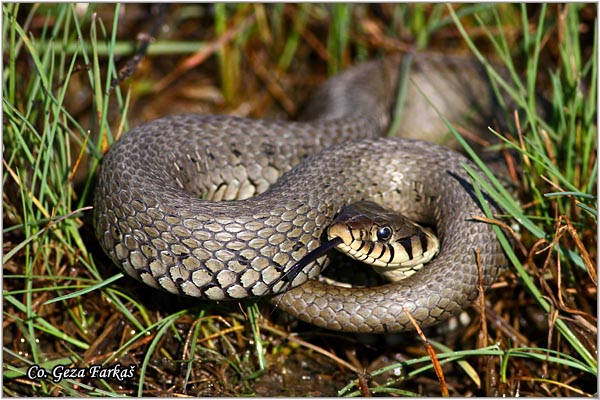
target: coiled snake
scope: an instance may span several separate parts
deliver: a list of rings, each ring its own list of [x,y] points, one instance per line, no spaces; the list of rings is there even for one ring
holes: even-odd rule
[[[293,122],[254,120],[221,116],[178,116],[155,120],[132,129],[112,147],[103,160],[95,194],[94,225],[99,242],[111,259],[129,274],[151,286],[178,294],[216,300],[272,295],[278,307],[303,320],[330,329],[358,332],[393,332],[411,328],[405,309],[423,326],[440,322],[467,306],[478,294],[479,280],[476,253],[480,255],[484,287],[489,286],[507,262],[490,225],[472,219],[483,214],[462,164],[470,161],[453,150],[419,140],[379,137],[387,123],[399,80],[402,59],[392,58],[358,65],[324,84],[308,107],[310,122]],[[438,257],[407,279],[378,287],[353,289],[330,286],[314,279],[327,264],[327,255],[317,258],[288,282],[282,275],[320,243],[325,228],[344,205],[367,199],[384,204],[412,219],[435,226],[441,245]],[[461,113],[471,106],[464,91],[470,87],[482,102],[486,97],[481,77],[459,65],[454,71],[448,69],[448,60],[437,56],[415,55],[410,78],[448,93],[450,108],[455,107]],[[406,120],[419,120],[428,127],[434,121],[418,103],[410,88],[404,110]],[[474,80],[474,86],[464,85],[461,79]],[[427,96],[441,95],[425,88]]]

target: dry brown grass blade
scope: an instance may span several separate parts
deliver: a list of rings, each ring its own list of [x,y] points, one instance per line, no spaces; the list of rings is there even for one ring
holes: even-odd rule
[[[358,375],[358,386],[361,393],[363,397],[372,397],[372,395],[369,389],[368,383],[366,378],[366,374],[363,373]]]
[[[449,397],[449,393],[445,378],[440,364],[435,351],[424,334],[422,330],[410,312],[405,306],[403,308],[407,316],[415,328],[425,347],[431,359],[433,367],[437,377],[440,383],[440,389],[443,397]]]
[[[326,47],[321,43],[320,39],[315,36],[309,29],[304,29],[299,32],[303,39],[305,39],[307,44],[312,48],[323,61],[327,62],[330,57],[329,53]]]
[[[159,93],[168,87],[181,75],[187,71],[200,65],[208,58],[215,53],[226,44],[230,42],[237,37],[238,34],[246,29],[256,18],[252,15],[245,18],[240,24],[235,27],[230,29],[224,34],[215,40],[209,43],[191,56],[185,59],[172,71],[153,86],[152,92],[155,94]]]
[[[563,290],[560,255],[556,255],[556,261],[553,262],[553,248],[558,245],[566,231],[576,244],[580,252],[591,280],[596,286],[597,282],[596,267],[572,225],[568,217],[564,216],[557,217],[556,227],[557,226],[552,242],[548,243],[545,239],[539,239],[532,247],[528,255],[527,260],[528,264],[535,270],[540,280],[541,287],[545,288],[547,294],[551,299],[553,304],[558,308],[569,313],[579,315],[583,315],[589,318],[594,318],[587,313],[583,311],[575,309],[566,305],[562,294]],[[536,264],[532,257],[548,252],[541,271],[549,269],[555,277],[557,285],[557,295],[555,296],[547,284],[541,273],[534,268]],[[550,268],[551,264],[555,264],[557,272]],[[562,222],[566,223],[563,226]]]
[[[82,159],[85,157],[86,153],[86,149],[89,139],[91,133],[92,132],[88,130],[80,150],[77,158],[74,164],[68,177],[69,182],[72,182],[75,175],[79,169]]]
[[[265,84],[267,89],[275,99],[277,99],[288,115],[293,115],[297,112],[298,107],[294,100],[290,97],[278,82],[281,74],[276,68],[273,70],[268,70],[265,64],[264,57],[250,57],[251,66],[256,74]]]
[[[480,342],[480,346],[483,347],[488,346],[487,314],[486,316],[485,298],[483,280],[483,273],[482,269],[481,256],[479,251],[474,252],[476,256],[476,260],[478,271],[478,290],[479,292],[478,297],[474,304],[478,305],[480,317],[481,321],[480,320],[481,331],[479,336]]]
[[[519,115],[518,114],[518,110],[514,110],[514,119],[517,132],[519,140],[520,147],[524,165],[526,170],[531,170],[531,161],[529,158],[525,144],[525,142],[520,123]]]
[[[565,382],[561,382],[549,379],[527,376],[519,376],[518,379],[526,381],[542,382],[561,387],[573,392],[577,395],[581,396],[590,397],[595,397],[595,396],[570,385]],[[551,393],[548,394],[551,395]]]
[[[526,248],[520,240],[518,235],[516,233],[510,226],[505,223],[501,221],[485,217],[479,216],[473,216],[472,218],[475,220],[499,226],[502,229],[509,234],[513,242],[519,249],[522,255],[527,255],[528,253]]]
[[[371,19],[365,19],[362,23],[362,27],[369,35],[368,39],[371,44],[382,47],[391,51],[409,51],[413,49],[413,44],[407,44],[402,41],[395,39],[385,35],[381,26],[381,25]]]
[[[576,230],[573,226],[570,220],[567,216],[561,216],[560,219],[561,221],[565,222],[568,232],[581,254],[583,260],[591,280],[597,285],[597,267],[590,256],[589,253],[583,244]]]
[[[43,214],[46,218],[50,218],[50,215],[45,208],[31,190],[27,190],[27,195],[36,206]],[[23,185],[20,179],[16,172],[10,167],[5,159],[3,159],[4,168],[8,171],[12,178],[20,189]]]
[[[565,190],[557,184],[545,176],[544,175],[540,175],[541,179],[543,180],[550,185],[556,190],[560,192],[565,192]],[[581,204],[581,203],[575,196],[571,195],[565,195],[571,200],[572,200],[575,205]]]

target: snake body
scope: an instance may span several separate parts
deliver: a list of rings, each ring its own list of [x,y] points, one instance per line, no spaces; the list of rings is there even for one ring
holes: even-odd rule
[[[312,120],[305,122],[264,121],[222,116],[174,116],[152,121],[132,129],[112,147],[103,160],[94,199],[94,221],[97,238],[108,256],[127,273],[156,288],[179,294],[214,300],[222,300],[271,295],[279,307],[302,320],[331,329],[356,332],[393,332],[412,328],[406,310],[423,326],[440,322],[467,306],[477,296],[480,279],[475,254],[480,254],[483,287],[489,286],[507,263],[491,226],[472,219],[483,214],[462,164],[471,165],[467,159],[451,149],[418,140],[378,137],[389,122],[389,112],[399,79],[400,59],[388,59],[359,65],[326,83],[308,112]],[[441,245],[438,257],[408,279],[378,287],[351,289],[330,286],[313,280],[328,263],[327,255],[317,258],[288,282],[284,273],[320,244],[329,223],[344,205],[367,199],[386,205],[411,219],[435,226]],[[416,66],[424,68],[432,64],[431,58],[418,56]]]

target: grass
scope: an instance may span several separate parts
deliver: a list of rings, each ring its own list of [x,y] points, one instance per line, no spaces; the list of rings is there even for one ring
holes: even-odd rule
[[[523,173],[513,176],[521,195],[517,202],[482,164],[491,182],[485,188],[506,211],[506,216],[488,216],[503,224],[516,221],[521,231],[513,246],[506,230],[497,229],[512,266],[486,295],[485,324],[473,310],[473,321],[456,332],[440,327],[426,331],[428,342],[434,347],[451,395],[593,395],[597,390],[596,276],[597,216],[597,75],[596,8],[592,5],[413,5],[385,6],[379,11],[364,5],[221,4],[214,7],[183,4],[166,9],[148,9],[138,5],[56,5],[3,3],[3,168],[3,240],[4,394],[8,396],[239,395],[363,395],[367,393],[440,395],[443,391],[430,358],[416,335],[403,333],[401,346],[387,343],[380,337],[361,342],[352,335],[318,331],[292,320],[261,303],[215,304],[176,298],[147,289],[123,275],[104,257],[92,234],[89,206],[94,177],[103,153],[131,124],[199,103],[209,112],[262,116],[275,107],[294,113],[303,94],[311,91],[324,77],[357,62],[411,47],[468,51],[484,63],[499,92],[506,91],[521,111],[517,120],[509,107],[505,111],[508,129],[498,133],[506,147],[515,151]],[[136,366],[134,379],[31,379],[24,374],[32,363],[50,370],[56,365],[82,367],[97,364],[112,366]],[[123,79],[124,66],[134,53],[136,35],[151,30],[135,13],[148,14],[168,16],[169,32],[162,31],[148,48],[147,58]],[[550,102],[547,117],[539,112],[539,87]],[[509,71],[508,78],[492,69],[499,63]],[[475,172],[473,182],[485,183]],[[307,376],[303,387],[296,377]],[[170,85],[159,84],[168,75]]]
[[[555,189],[566,192],[561,185],[565,185],[573,197],[595,200],[593,196],[579,190],[592,189],[596,180],[595,168],[588,162],[586,170],[591,175],[583,177],[585,185],[577,185],[572,166],[580,163],[575,157],[592,154],[593,149],[589,140],[577,149],[573,139],[576,134],[575,129],[583,129],[587,132],[584,137],[594,137],[596,130],[592,118],[583,126],[577,126],[562,124],[557,129],[547,124],[538,114],[535,102],[536,96],[535,78],[537,74],[539,51],[543,30],[538,28],[535,40],[525,39],[524,48],[528,53],[531,48],[532,56],[528,58],[526,67],[527,85],[523,84],[518,77],[513,81],[520,90],[512,93],[513,99],[526,110],[527,124],[531,126],[532,134],[520,146],[513,144],[513,148],[519,151],[523,159],[534,160],[539,165],[523,185],[539,187],[542,183],[543,174],[550,173],[555,177]],[[487,176],[495,184],[494,188],[483,186],[503,208],[538,240],[556,250],[560,254],[566,257],[578,267],[590,270],[596,269],[588,255],[587,265],[578,253],[559,243],[554,243],[552,225],[542,229],[532,220],[532,216],[525,214],[511,194],[504,190],[503,186],[484,165],[480,164],[480,168],[487,171]],[[554,94],[570,103],[567,107],[555,106],[552,115],[560,115],[560,120],[580,121],[576,116],[587,114],[585,107],[596,103],[595,94],[597,90],[593,82],[587,103],[576,99],[584,94],[575,87],[574,94],[570,96],[556,86]],[[531,279],[516,256],[508,239],[504,238],[502,243],[518,275],[546,314],[551,312],[551,306]],[[570,213],[569,205],[573,200],[567,196],[552,196],[535,191],[534,203],[538,204],[532,215],[537,216],[555,207],[562,213],[566,212]],[[563,320],[559,318],[555,322],[557,327],[566,339],[571,343],[588,365],[595,366],[597,361],[579,341]],[[561,150],[544,145],[544,134],[557,138],[557,144],[566,143],[565,159],[561,161],[563,169],[552,161],[552,156]],[[506,42],[502,43],[490,36],[495,48],[503,51],[502,57],[503,65],[512,67],[512,63]],[[485,63],[483,56],[477,50],[465,31],[461,29],[465,39],[477,56]],[[560,46],[561,55],[573,54],[575,60],[580,59],[570,46]],[[576,71],[582,71],[584,66],[580,65],[574,70],[566,71],[568,81],[575,82],[572,75]],[[590,210],[590,217],[596,222],[597,214],[591,202],[584,210]],[[498,75],[494,76],[499,87],[512,87]],[[538,27],[543,26],[547,6],[543,4]],[[590,59],[590,66],[585,69],[597,72],[596,57]],[[557,200],[557,204],[550,205],[548,199]],[[462,28],[459,20],[455,18],[457,25]],[[526,17],[526,10],[523,5],[522,12]],[[547,218],[554,225],[557,221]],[[575,22],[570,18],[569,24]],[[469,171],[473,175],[477,175],[473,171]]]

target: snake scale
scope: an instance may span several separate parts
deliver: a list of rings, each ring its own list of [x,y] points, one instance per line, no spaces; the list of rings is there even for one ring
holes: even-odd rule
[[[353,332],[395,332],[412,328],[406,309],[421,326],[433,325],[460,311],[477,297],[480,279],[475,254],[480,255],[484,288],[489,286],[508,263],[490,225],[472,219],[483,214],[462,164],[472,165],[466,158],[451,149],[420,140],[380,137],[388,123],[398,84],[409,79],[400,75],[403,58],[397,57],[359,64],[324,83],[306,109],[308,121],[294,122],[256,120],[225,116],[172,116],[145,123],[129,131],[105,155],[98,178],[94,201],[94,221],[97,238],[107,255],[128,274],[156,288],[203,299],[223,300],[270,295],[279,308],[302,320],[329,329]],[[416,221],[435,226],[441,245],[439,255],[417,273],[402,281],[371,288],[344,288],[327,285],[314,279],[328,263],[328,256],[321,256],[288,281],[284,273],[320,243],[325,228],[344,205],[367,199],[386,205]],[[480,107],[491,108],[491,94],[482,89],[486,86],[476,67],[467,68],[445,57],[416,54],[411,63],[409,88],[400,131],[427,136],[429,131],[441,129],[413,86],[419,86],[445,114],[459,115],[474,106],[466,90],[472,90]]]

